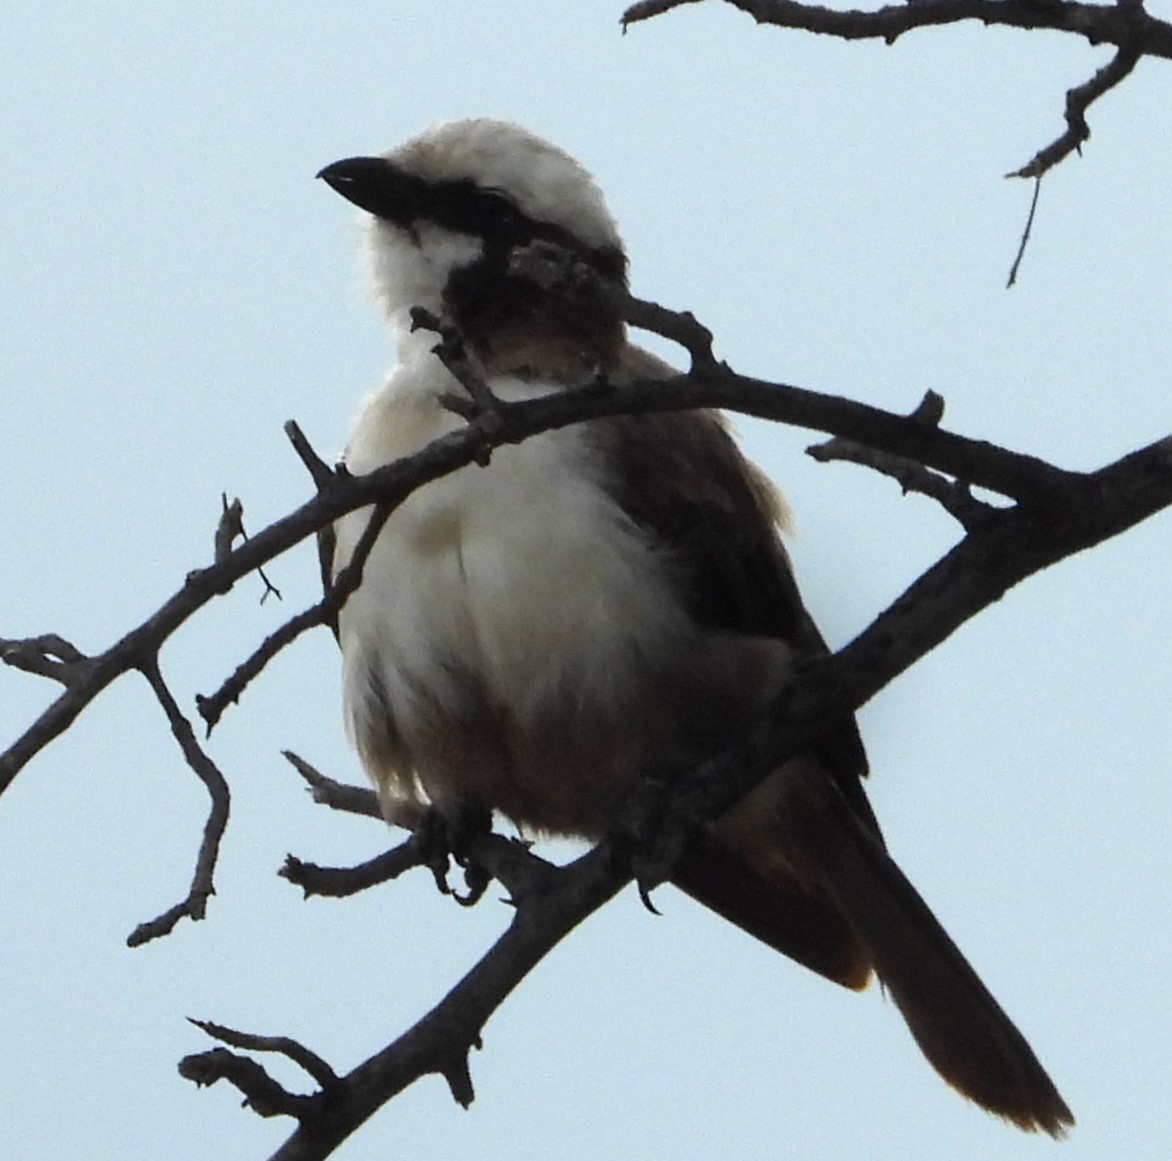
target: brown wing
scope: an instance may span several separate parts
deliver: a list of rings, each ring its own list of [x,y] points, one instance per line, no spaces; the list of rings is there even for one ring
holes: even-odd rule
[[[597,438],[606,442],[606,453],[622,462],[612,490],[616,500],[640,526],[650,531],[680,570],[682,596],[696,622],[717,632],[783,639],[801,653],[823,654],[827,647],[801,601],[779,533],[785,515],[780,499],[766,480],[739,452],[722,419],[712,411],[693,411],[617,418],[597,426]],[[712,829],[699,837],[677,868],[673,881],[684,891],[768,945],[843,985],[860,988],[871,973],[870,957],[835,903],[776,868],[767,878]],[[829,772],[862,825],[881,844],[878,827],[860,781],[866,773],[866,758],[852,714],[832,720],[814,748],[818,760]],[[652,357],[632,347],[623,377],[662,377],[674,372]]]
[[[786,521],[783,503],[770,482],[740,453],[722,418],[711,410],[618,417],[599,429],[610,445],[606,451],[623,463],[612,492],[623,509],[641,526],[650,531],[681,569],[683,594],[694,620],[715,631],[785,640],[803,655],[826,654],[827,646],[803,605],[779,531]],[[867,774],[866,755],[852,714],[831,720],[814,750],[866,826],[878,837],[879,828],[859,780]],[[621,377],[666,377],[675,371],[639,348],[630,348]]]

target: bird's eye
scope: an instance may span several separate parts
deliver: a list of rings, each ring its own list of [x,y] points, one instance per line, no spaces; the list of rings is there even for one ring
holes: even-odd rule
[[[520,212],[510,196],[502,189],[495,187],[486,187],[481,192],[481,202],[486,211],[499,220],[510,221],[516,218]]]

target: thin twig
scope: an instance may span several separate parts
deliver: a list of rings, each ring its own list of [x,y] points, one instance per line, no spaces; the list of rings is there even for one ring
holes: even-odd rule
[[[445,399],[446,405],[466,419],[492,416],[500,410],[501,402],[492,391],[483,375],[470,359],[463,336],[456,327],[440,319],[433,313],[421,307],[414,307],[410,314],[412,331],[427,330],[435,332],[439,337],[439,341],[432,351],[452,376],[465,389],[472,406],[467,408],[457,399]],[[483,459],[477,459],[482,466],[487,465],[491,447],[486,445]]]
[[[237,703],[247,687],[264,669],[275,656],[309,629],[320,626],[330,626],[337,611],[335,602],[328,597],[292,617],[266,638],[223,682],[211,695],[197,694],[195,700],[198,713],[204,722],[209,737],[229,706]]]
[[[283,429],[292,446],[310,474],[319,492],[325,490],[334,480],[337,473],[316,452],[300,427],[295,420],[288,420],[284,425]]]
[[[140,667],[164,712],[187,763],[205,785],[211,801],[188,895],[184,900],[153,920],[140,924],[127,939],[128,945],[134,947],[169,933],[182,917],[198,921],[204,917],[208,898],[214,893],[213,879],[221,840],[227,825],[230,807],[230,791],[222,774],[199,744],[189,720],[183,715],[163,678],[155,659],[142,662]]]
[[[251,1058],[240,1056],[223,1048],[216,1048],[206,1052],[188,1056],[179,1061],[178,1068],[180,1075],[202,1087],[213,1085],[222,1080],[232,1084],[244,1095],[246,1105],[262,1117],[288,1116],[301,1120],[317,1110],[322,1103],[321,1094],[306,1096],[291,1093],[271,1077],[264,1068]]]
[[[229,555],[236,540],[247,541],[248,536],[243,523],[243,505],[240,499],[236,498],[229,502],[226,493],[221,493],[222,510],[214,537],[214,551],[213,558],[216,564],[221,564]],[[265,587],[260,599],[262,605],[270,595],[275,595],[278,600],[282,599],[281,593],[269,579],[262,567],[256,570]]]
[[[305,898],[316,896],[343,898],[396,879],[408,870],[426,864],[427,854],[424,844],[413,835],[403,843],[363,863],[350,867],[325,867],[288,855],[278,874],[303,891]]]
[[[376,795],[371,789],[338,782],[319,771],[315,767],[292,751],[284,750],[283,755],[313,790],[314,801],[336,810],[379,819],[384,818]]]
[[[189,1017],[188,1021],[212,1037],[230,1046],[247,1050],[278,1053],[285,1056],[299,1066],[325,1089],[337,1082],[338,1075],[324,1059],[292,1038],[281,1036],[265,1036],[240,1031],[209,1021],[205,1021]]]
[[[339,613],[347,600],[360,586],[366,561],[392,508],[388,505],[376,504],[371,510],[367,525],[349,561],[339,572],[322,601],[295,615],[266,638],[256,650],[238,666],[213,694],[196,696],[197,709],[206,724],[208,733],[214,729],[228,706],[236,703],[249,684],[259,675],[274,657],[307,630],[320,625],[334,626]]]
[[[836,438],[807,448],[806,453],[821,464],[836,461],[854,463],[894,479],[906,494],[912,492],[924,495],[936,501],[967,530],[971,531],[985,522],[998,509],[973,497],[967,483],[950,479],[911,460],[874,449],[852,441]]]
[[[1017,252],[1009,273],[1006,288],[1010,288],[1015,285],[1018,273],[1031,233],[1039,198],[1042,176],[1039,172],[1034,179],[1034,188],[1026,223],[1022,234]]]

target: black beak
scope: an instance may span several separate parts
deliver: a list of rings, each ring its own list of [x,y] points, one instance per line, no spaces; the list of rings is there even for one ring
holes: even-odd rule
[[[328,165],[316,175],[342,196],[360,208],[382,218],[406,227],[419,215],[421,197],[424,192],[423,183],[418,179],[407,176],[384,157],[351,157]]]

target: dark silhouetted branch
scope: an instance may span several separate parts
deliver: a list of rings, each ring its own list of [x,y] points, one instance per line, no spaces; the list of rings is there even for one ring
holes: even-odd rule
[[[128,945],[134,947],[169,933],[181,918],[188,917],[197,921],[205,917],[207,900],[214,892],[213,878],[220,844],[227,825],[230,807],[230,794],[228,785],[221,772],[198,743],[190,722],[181,712],[162,676],[156,660],[151,659],[140,666],[167,718],[172,732],[188,765],[203,782],[211,801],[188,895],[184,900],[153,920],[139,925],[128,938]]]
[[[792,0],[722,0],[752,17],[757,23],[835,37],[843,40],[878,39],[889,45],[911,30],[968,22],[1023,29],[1047,29],[1079,36],[1091,45],[1112,44],[1120,51],[1086,82],[1068,91],[1065,105],[1066,131],[1010,176],[1038,178],[1080,146],[1091,135],[1084,116],[1091,103],[1121,82],[1143,56],[1172,59],[1172,25],[1148,14],[1141,0],[1121,0],[1114,4],[1090,4],[1066,0],[920,0],[863,10],[831,8]],[[624,30],[697,0],[643,0],[628,7],[620,19]]]

